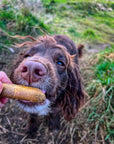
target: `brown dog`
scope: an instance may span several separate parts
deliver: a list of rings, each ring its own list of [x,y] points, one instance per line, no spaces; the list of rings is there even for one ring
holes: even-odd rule
[[[23,85],[34,87],[38,88],[45,92],[46,98],[45,102],[41,104],[37,103],[33,103],[28,101],[23,101],[25,100],[18,101],[19,106],[26,111],[30,113],[29,127],[30,133],[36,132],[37,128],[36,129],[37,118],[36,120],[37,115],[48,115],[50,120],[50,129],[54,129],[59,128],[59,121],[61,116],[63,115],[65,119],[69,121],[75,117],[81,104],[82,104],[84,97],[84,91],[83,89],[81,77],[79,71],[78,59],[81,55],[83,46],[81,45],[77,49],[73,41],[68,37],[63,35],[61,35],[47,36],[47,35],[43,37],[39,37],[39,39],[32,42],[26,42],[20,46],[26,44],[29,46],[26,50],[19,54],[19,55],[16,62],[15,61],[14,67],[11,74],[11,79],[13,83]]]

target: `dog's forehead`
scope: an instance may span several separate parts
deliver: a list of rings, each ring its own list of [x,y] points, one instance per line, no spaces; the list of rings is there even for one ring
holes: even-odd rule
[[[34,45],[29,49],[34,50],[32,49],[41,50],[45,49],[45,45],[43,43],[39,43]]]
[[[55,51],[56,52],[60,52],[66,54],[68,52],[66,47],[62,45],[53,43],[51,44],[40,43],[36,44],[29,48],[30,49],[26,52],[31,53],[35,53],[33,54],[41,52],[44,53],[49,53],[50,51],[50,53]]]

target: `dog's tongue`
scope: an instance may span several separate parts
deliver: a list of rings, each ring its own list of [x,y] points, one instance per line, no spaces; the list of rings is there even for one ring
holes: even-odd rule
[[[30,103],[30,101],[23,100],[19,100],[25,103]],[[45,91],[43,90],[42,91],[45,95]]]
[[[25,103],[30,103],[30,101],[23,100],[19,100]]]
[[[44,90],[40,90],[44,93],[45,95],[45,91]]]

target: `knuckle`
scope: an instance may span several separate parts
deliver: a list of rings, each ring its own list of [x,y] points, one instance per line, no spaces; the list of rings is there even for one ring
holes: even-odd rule
[[[7,76],[5,72],[1,71],[0,72],[0,81],[3,81],[3,79],[7,79]]]

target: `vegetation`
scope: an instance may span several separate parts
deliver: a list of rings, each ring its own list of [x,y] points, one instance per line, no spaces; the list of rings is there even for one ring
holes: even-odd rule
[[[64,0],[63,3],[64,4],[59,4],[63,1],[56,0],[58,1],[47,0],[49,1],[44,2],[44,4],[46,8],[46,12],[49,13],[53,14],[53,21],[49,21],[51,22],[49,24],[53,25],[52,30],[55,32],[63,34],[72,35],[72,38],[78,42],[82,41],[92,43],[108,43],[112,44],[113,43],[112,39],[114,24],[113,15],[114,13],[112,9],[114,5],[113,2],[111,4],[111,0],[109,3],[102,1],[103,2],[97,1],[100,3],[96,3],[96,1],[79,1],[81,0],[69,2]],[[71,32],[68,30],[72,28],[74,31]],[[59,1],[60,3],[57,2]],[[78,32],[78,36],[77,34]]]
[[[83,109],[80,116],[69,125],[62,121],[65,130],[61,130],[61,134],[56,135],[54,134],[57,138],[61,135],[63,140],[64,135],[68,136],[69,140],[70,134],[73,141],[78,130],[72,127],[76,125],[81,129],[83,134],[78,134],[77,139],[82,136],[81,140],[89,139],[93,140],[88,140],[84,143],[92,143],[94,138],[96,142],[101,143],[101,138],[103,144],[107,143],[113,143],[114,133],[113,127],[114,115],[114,104],[113,100],[114,90],[114,46],[113,42],[114,28],[114,4],[113,0],[85,0],[72,0],[71,2],[68,0],[42,0],[42,4],[41,8],[37,8],[36,1],[33,1],[33,5],[36,5],[36,8],[31,6],[31,0],[28,7],[28,1],[8,0],[3,0],[0,9],[0,52],[7,50],[7,46],[9,47],[16,42],[20,42],[22,41],[11,36],[18,35],[30,35],[35,36],[41,35],[45,33],[54,34],[63,34],[67,35],[77,43],[81,43],[85,45],[85,51],[86,55],[82,59],[81,68],[81,72],[84,77],[84,83],[87,94],[88,92],[87,100]],[[73,133],[67,134],[68,129],[73,130]],[[85,128],[83,131],[80,122],[84,124]],[[89,53],[91,49],[95,51],[95,53]],[[83,115],[84,119],[80,119]],[[43,11],[39,14],[38,11]],[[60,143],[59,138],[57,143]],[[42,131],[41,127],[39,132]],[[45,130],[43,128],[43,134]],[[49,134],[50,138],[52,135]],[[95,138],[98,137],[98,140]],[[97,54],[95,50],[97,50]],[[87,131],[87,135],[85,134]]]
[[[67,3],[70,5],[69,6],[64,4],[60,6],[61,5],[56,2],[62,2],[58,0],[53,1],[49,0],[46,4],[44,0],[44,2],[47,9],[46,9],[48,13],[52,13],[55,15],[53,21],[49,22],[54,26],[52,28],[54,32],[65,34],[69,35],[73,39],[79,43],[83,41],[83,43],[90,43],[94,44],[99,43],[107,43],[111,45],[112,45],[112,47],[108,47],[103,51],[94,56],[96,57],[90,61],[95,62],[94,65],[92,62],[91,67],[93,67],[94,75],[92,78],[91,82],[88,83],[90,84],[86,84],[86,89],[88,93],[90,96],[91,105],[86,108],[88,109],[85,109],[88,119],[88,121],[94,122],[96,126],[95,129],[95,134],[102,126],[107,132],[107,134],[104,139],[106,140],[114,137],[113,124],[114,116],[112,116],[113,112],[114,112],[113,107],[113,99],[114,89],[113,85],[114,81],[114,48],[113,44],[112,35],[114,34],[113,27],[114,29],[114,25],[113,14],[114,14],[113,10],[109,9],[110,8],[114,9],[114,3],[110,1],[111,2],[101,1],[87,1],[79,0],[75,2],[70,3],[67,1],[63,1],[63,3]]]
[[[40,19],[33,15],[29,8],[25,8],[27,7],[24,5],[21,7],[16,7],[17,4],[13,0],[11,1],[3,0],[2,3],[0,10],[0,31],[2,31],[3,35],[2,34],[2,39],[0,39],[0,43],[4,44],[8,46],[9,46],[13,43],[11,42],[17,42],[17,40],[12,38],[11,36],[18,35],[34,35],[34,36],[38,35],[42,35],[42,31],[51,33],[49,26],[44,24],[44,22]],[[2,46],[4,45],[0,45],[0,50],[3,49],[5,49],[6,48]]]
[[[86,110],[88,117],[88,121],[94,122],[96,126],[95,129],[95,134],[102,126],[106,130],[107,134],[105,137],[105,140],[109,139],[109,140],[113,139],[114,135],[113,127],[114,115],[113,116],[114,111],[113,107],[114,105],[113,101],[114,89],[114,85],[113,87],[114,81],[114,47],[109,48],[108,46],[104,51],[102,51],[96,55],[94,56],[96,57],[92,58],[92,63],[94,70],[94,74],[95,78],[90,82],[86,88],[87,88],[88,93],[91,97],[91,104]]]

